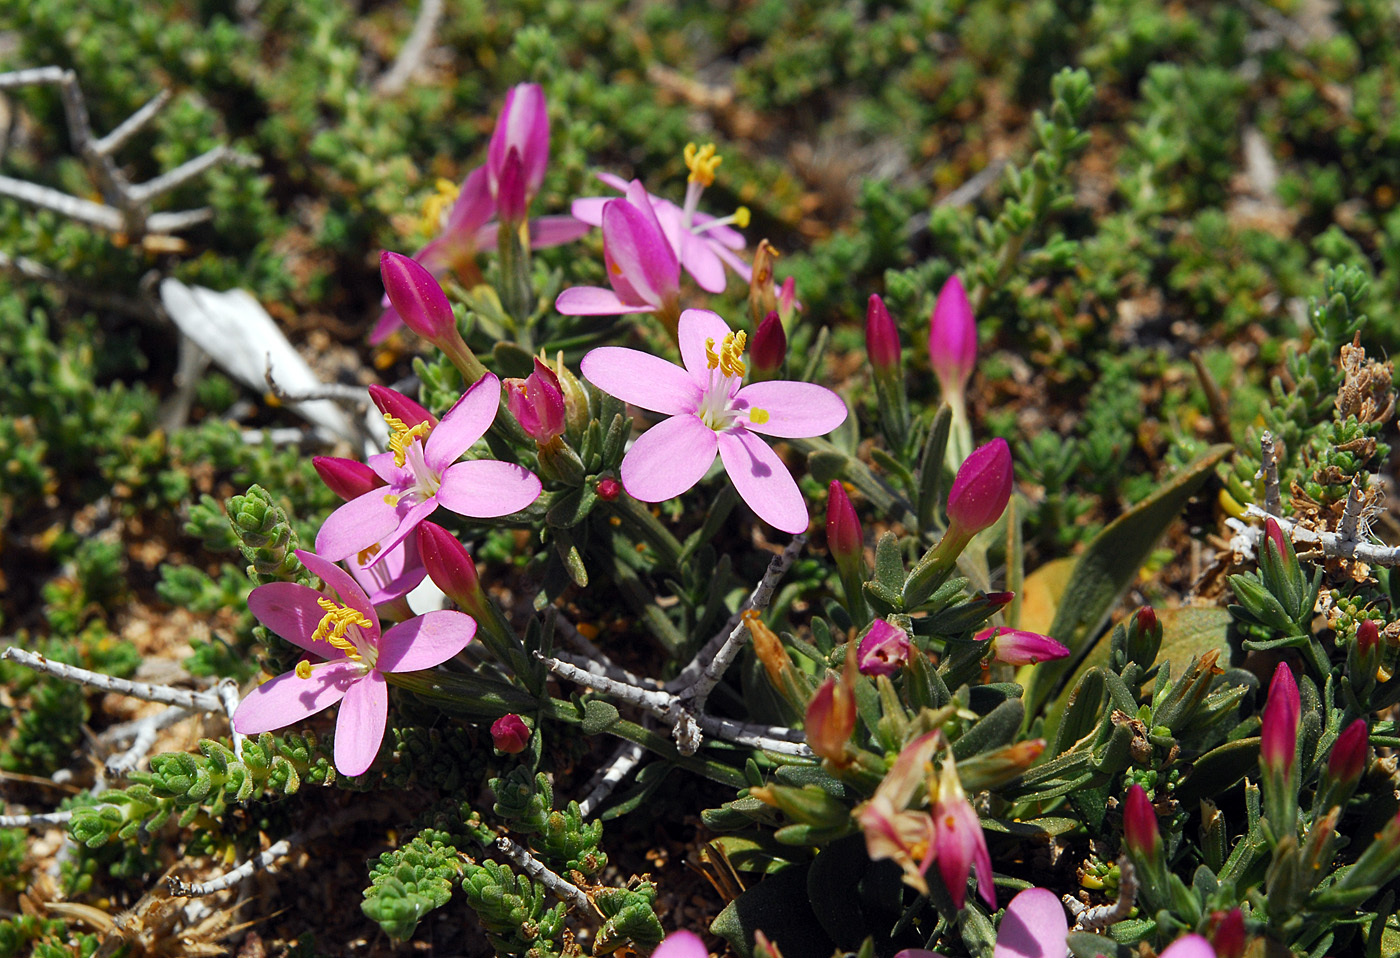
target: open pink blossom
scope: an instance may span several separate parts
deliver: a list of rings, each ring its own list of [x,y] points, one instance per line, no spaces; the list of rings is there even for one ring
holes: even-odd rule
[[[664,231],[646,192],[640,182],[635,180],[626,186],[626,197],[604,202],[599,219],[603,232],[606,275],[612,288],[590,287],[572,287],[561,292],[556,300],[556,309],[564,315],[611,315],[635,312],[652,312],[675,316],[679,308],[679,281],[680,267],[677,254]]]
[[[677,331],[684,368],[643,352],[621,347],[604,347],[593,350],[582,359],[582,372],[598,387],[624,401],[669,416],[646,431],[629,450],[620,466],[621,481],[630,495],[645,502],[658,502],[684,493],[702,478],[718,455],[740,495],[761,519],[786,533],[802,533],[808,526],[808,511],[801,492],[785,464],[759,435],[788,438],[821,436],[840,425],[848,414],[843,400],[832,391],[811,383],[771,380],[743,386],[745,333],[734,333],[716,313],[693,308],[681,314]]]
[[[349,574],[321,556],[298,549],[296,556],[338,595],[338,600],[298,583],[276,582],[258,587],[249,595],[249,608],[264,626],[322,661],[303,659],[294,671],[282,674],[257,687],[240,703],[231,723],[239,734],[254,735],[288,726],[340,702],[334,745],[334,764],[340,773],[352,777],[367,771],[379,750],[387,722],[388,694],[384,673],[415,671],[434,667],[460,652],[475,637],[476,623],[468,614],[452,611],[431,612],[396,625],[381,634],[380,623],[370,599]]]
[[[411,536],[381,558],[381,548],[377,543],[347,559],[351,573],[366,592],[372,604],[377,606],[403,598],[421,583],[427,573],[420,555],[416,538]],[[386,484],[368,465],[352,460],[336,457],[317,457],[312,461],[315,469],[329,488],[347,502]]]
[[[994,952],[994,958],[1062,958],[1066,954],[1069,929],[1063,905],[1053,892],[1042,888],[1028,888],[1017,894],[1008,905],[999,927]],[[894,958],[942,958],[941,954],[923,949],[906,949],[895,954]]]
[[[491,460],[456,461],[485,434],[499,408],[500,382],[489,373],[469,388],[436,425],[426,420],[410,426],[398,417],[386,416],[392,431],[388,452],[370,457],[368,464],[386,484],[345,503],[328,517],[317,534],[317,554],[337,562],[377,544],[385,556],[440,506],[468,518],[493,518],[519,511],[534,501],[543,489],[537,476],[518,465]]]
[[[696,150],[688,164],[699,165],[702,179],[696,179],[693,172],[688,184],[684,207],[668,200],[647,194],[658,220],[681,266],[703,290],[714,293],[721,292],[726,288],[725,265],[747,282],[752,278],[752,268],[736,254],[745,248],[745,239],[729,224],[748,225],[748,211],[742,208],[730,217],[718,218],[699,212],[697,206],[704,187],[704,160],[699,157],[701,152]],[[571,212],[576,219],[594,226],[602,226],[602,212],[611,197],[587,197],[572,201]],[[610,173],[597,173],[597,179],[624,193],[628,191],[628,182]],[[715,158],[712,153],[708,162],[713,163]]]

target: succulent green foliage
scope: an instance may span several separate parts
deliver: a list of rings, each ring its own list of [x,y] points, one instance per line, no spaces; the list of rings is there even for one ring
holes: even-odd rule
[[[545,773],[530,774],[524,766],[518,766],[503,777],[490,779],[488,784],[496,798],[493,813],[509,823],[512,831],[526,836],[534,850],[548,862],[566,873],[576,871],[585,876],[595,876],[607,865],[607,856],[599,846],[603,835],[603,822],[597,819],[584,823],[577,801],[572,801],[562,810],[555,810],[553,789]]]
[[[465,872],[466,867],[450,833],[426,829],[402,847],[382,854],[370,871],[370,886],[365,890],[362,908],[366,916],[378,923],[385,933],[400,941],[410,938],[418,924],[427,913],[446,904],[451,898],[454,886]]]
[[[546,909],[546,891],[542,884],[518,875],[508,866],[489,860],[477,864],[468,860],[463,865],[462,889],[469,905],[476,913],[496,953],[525,958],[548,958],[561,952],[556,942],[564,928],[565,907],[562,902]]]

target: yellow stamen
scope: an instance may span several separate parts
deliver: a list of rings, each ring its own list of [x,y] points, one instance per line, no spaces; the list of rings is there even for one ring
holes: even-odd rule
[[[357,555],[357,565],[364,566],[381,551],[379,544],[376,543],[361,551]],[[388,504],[393,505],[397,505],[397,497],[395,497],[396,501]]]
[[[746,332],[727,333],[717,354],[714,349],[714,338],[707,338],[705,351],[708,368],[712,369],[719,368],[724,375],[742,377],[746,371],[746,365],[741,358],[746,342]]]
[[[392,507],[396,507],[400,501],[400,497],[391,493],[384,495],[383,500],[386,504]]]
[[[762,425],[767,423],[770,419],[770,415],[768,411],[760,408],[752,408],[750,411],[750,422],[755,425]]]
[[[436,192],[427,197],[423,205],[421,230],[428,235],[437,233],[441,228],[444,215],[456,201],[459,195],[459,187],[451,181],[440,178],[435,183]]]
[[[325,641],[344,652],[350,659],[359,660],[361,657],[357,648],[346,636],[351,626],[368,627],[372,624],[358,611],[349,607],[339,605],[327,597],[318,597],[317,603],[325,613],[312,636],[312,641]]]
[[[733,222],[740,228],[746,228],[750,225],[751,214],[749,209],[744,206],[738,207],[733,215]]]
[[[296,664],[295,671],[297,677],[304,680],[310,678],[312,670],[311,661],[303,659]]]
[[[384,417],[391,431],[391,435],[388,442],[389,448],[394,454],[395,465],[401,468],[405,466],[407,450],[415,439],[426,440],[432,428],[428,421],[421,422],[411,427],[407,426],[403,421],[386,413]]]
[[[690,172],[689,182],[697,182],[706,188],[713,183],[717,167],[722,163],[722,157],[717,154],[715,145],[711,143],[698,147],[693,142],[686,145],[684,152],[685,163]]]

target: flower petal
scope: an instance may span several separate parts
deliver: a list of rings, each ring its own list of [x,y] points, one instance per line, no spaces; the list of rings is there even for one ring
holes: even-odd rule
[[[412,473],[405,467],[396,466],[393,452],[384,452],[367,456],[366,463],[375,474],[386,483],[392,485],[396,483],[412,483]]]
[[[724,265],[708,243],[690,232],[683,232],[681,239],[681,265],[704,291],[715,293],[723,292],[727,283]]]
[[[999,929],[993,958],[1061,958],[1065,955],[1068,925],[1064,907],[1054,893],[1042,888],[1029,888],[1016,895],[1008,905]]]
[[[379,644],[376,668],[382,672],[404,672],[431,668],[449,659],[465,648],[474,637],[477,627],[475,620],[467,614],[449,610],[440,610],[426,613],[393,626],[384,633]]]
[[[575,219],[594,227],[601,225],[603,207],[615,197],[586,197],[573,200],[570,206],[570,213]]]
[[[741,497],[762,520],[782,531],[794,534],[806,531],[809,521],[808,511],[796,482],[778,455],[758,436],[740,428],[719,434],[719,452],[725,468]]]
[[[378,620],[372,605],[364,591],[350,574],[323,556],[304,550],[296,550],[296,555],[307,568],[335,591],[343,604],[355,609],[372,622],[372,634],[377,635],[379,628]]]
[[[530,244],[532,249],[540,249],[559,245],[576,240],[589,232],[593,226],[572,216],[555,215],[536,218],[529,222]]]
[[[382,743],[387,721],[388,699],[387,684],[382,674],[376,669],[372,669],[349,687],[344,695],[337,718],[334,745],[334,763],[338,772],[346,776],[362,775],[372,765]]]
[[[604,208],[602,226],[606,253],[611,262],[609,280],[624,301],[632,298],[627,292],[634,291],[637,298],[656,308],[675,296],[679,287],[679,261],[648,206],[644,211],[625,199],[610,201]]]
[[[494,203],[491,197],[486,166],[478,166],[464,178],[457,198],[450,210],[443,233],[472,235],[489,220],[494,212]]]
[[[316,602],[323,594],[304,585],[288,582],[274,582],[254,588],[247,599],[249,608],[260,622],[286,641],[326,659],[343,657],[344,653],[322,642],[312,642],[311,637],[325,613]]]
[[[709,958],[708,949],[700,937],[694,933],[687,930],[677,930],[666,936],[653,954],[652,958]]]
[[[620,471],[622,483],[629,494],[640,501],[657,502],[677,496],[694,486],[714,462],[717,444],[716,434],[692,414],[680,414],[657,423],[637,439],[622,461]]]
[[[487,373],[464,393],[429,434],[423,457],[429,468],[442,472],[484,435],[496,416],[500,402],[500,381],[494,374]]]
[[[361,565],[359,559],[360,553],[345,560],[352,575],[365,591],[371,603],[378,605],[406,595],[419,585],[427,573],[419,553],[417,535],[406,537],[397,547],[385,552],[381,547]]]
[[[599,287],[581,286],[564,289],[556,299],[555,310],[564,315],[613,315],[637,312],[649,312],[655,308],[650,304],[643,303],[631,304],[626,303],[612,290]]]
[[[581,361],[581,369],[585,377],[597,387],[621,400],[648,410],[673,415],[695,411],[702,397],[701,388],[685,369],[649,353],[623,347],[600,347],[589,352]]]
[[[285,727],[317,713],[341,700],[349,688],[365,673],[362,664],[344,659],[313,664],[309,678],[302,679],[293,672],[284,673],[260,685],[243,698],[234,714],[232,722],[235,731],[245,735],[255,735]]]
[[[710,370],[706,357],[706,341],[713,338],[716,351],[731,329],[717,313],[703,309],[687,309],[680,314],[677,335],[684,365],[692,377],[703,386],[709,384]]]
[[[364,494],[340,506],[325,521],[316,536],[316,554],[329,562],[342,560],[383,540],[398,528],[400,520],[396,507],[385,502],[385,489],[379,488]]]
[[[492,460],[473,460],[452,465],[446,470],[436,498],[447,509],[468,518],[494,518],[520,511],[534,502],[542,490],[541,482],[533,473],[521,466]]]
[[[1176,940],[1161,953],[1160,958],[1216,958],[1214,950],[1206,939],[1199,935],[1190,934]]]
[[[712,243],[711,247],[716,254],[722,260],[746,283],[752,282],[752,267],[720,243]],[[743,249],[742,240],[736,248]]]
[[[746,427],[756,433],[786,438],[805,438],[823,435],[838,427],[847,417],[848,411],[845,402],[833,391],[813,383],[772,380],[746,385],[736,394],[734,407],[765,411],[768,417],[761,422],[754,419],[746,423]]]
[[[376,345],[384,340],[397,329],[404,325],[401,318],[395,309],[391,307],[382,312],[370,334],[369,341],[371,345]]]
[[[439,496],[433,496],[423,501],[406,506],[403,502],[397,507],[400,514],[400,521],[395,530],[379,542],[380,550],[367,565],[373,567],[381,563],[417,529],[418,525],[434,512],[441,503]]]

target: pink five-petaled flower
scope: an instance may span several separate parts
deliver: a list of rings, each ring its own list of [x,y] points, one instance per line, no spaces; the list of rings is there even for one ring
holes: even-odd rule
[[[975,867],[978,893],[992,908],[997,907],[990,856],[979,817],[969,802],[961,784],[950,751],[945,760],[940,774],[937,797],[932,808],[935,854],[944,883],[957,908],[963,907],[969,873]]]
[[[1067,950],[1066,944],[1069,928],[1063,905],[1053,892],[1042,888],[1028,888],[1017,894],[1008,905],[998,928],[993,958],[1063,958]],[[921,949],[906,949],[897,953],[893,958],[943,958],[937,953]]]
[[[826,433],[843,423],[847,412],[844,400],[826,388],[811,383],[771,380],[743,386],[745,333],[732,333],[722,318],[709,310],[691,309],[681,314],[678,329],[683,368],[646,353],[622,347],[599,347],[585,356],[581,365],[586,378],[603,390],[641,408],[669,415],[638,438],[620,465],[621,480],[628,493],[640,501],[657,502],[682,494],[702,478],[718,453],[739,494],[762,520],[785,532],[800,533],[808,527],[808,512],[800,490],[784,463],[758,434],[784,438],[815,437]]]
[[[1050,637],[1027,631],[997,627],[982,631],[975,636],[976,641],[988,641],[991,654],[999,661],[1016,666],[1036,664],[1069,656],[1071,651],[1062,644]]]
[[[679,309],[679,283],[680,267],[676,252],[663,230],[649,197],[640,182],[635,180],[626,187],[626,197],[604,203],[600,219],[603,234],[605,271],[612,290],[596,287],[572,287],[561,292],[556,300],[556,309],[564,315],[610,315],[635,312],[655,312],[670,328]]]
[[[281,581],[257,587],[249,596],[249,608],[263,625],[293,644],[325,661],[302,660],[292,672],[285,673],[257,687],[241,702],[233,717],[233,729],[248,736],[283,728],[340,702],[334,745],[334,763],[341,775],[356,776],[368,770],[378,752],[386,725],[388,701],[385,673],[415,671],[434,667],[460,652],[475,636],[476,623],[470,616],[454,611],[431,612],[396,625],[381,634],[379,619],[368,597],[348,574],[320,555],[298,550],[297,557],[339,595],[340,602],[306,586]]]
[[[426,573],[415,539],[409,538],[381,558],[379,545],[373,545],[352,557],[347,557],[351,573],[366,591],[372,604],[391,603],[403,598],[421,583]],[[386,484],[367,464],[337,457],[314,457],[313,465],[325,484],[341,498],[348,501]]]
[[[853,813],[866,839],[867,853],[871,860],[890,859],[901,867],[903,881],[926,896],[929,891],[925,875],[935,857],[935,829],[933,820],[927,811],[908,809],[909,804],[924,784],[926,766],[939,745],[940,733],[936,730],[925,734],[906,744],[871,798],[857,807]]]
[[[390,451],[370,457],[369,464],[386,484],[346,503],[329,516],[317,534],[317,553],[334,562],[377,544],[384,555],[410,535],[419,524],[441,506],[468,518],[491,518],[516,512],[532,503],[543,489],[537,476],[522,467],[493,460],[456,461],[488,430],[499,406],[500,384],[494,375],[488,374],[471,386],[435,426],[428,420],[409,425],[400,418],[385,415],[393,432],[389,441]]]

